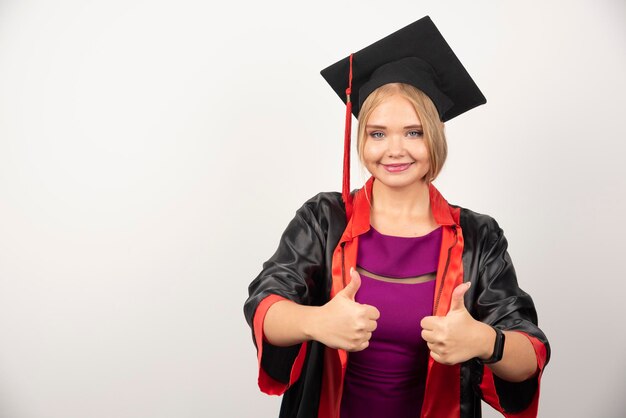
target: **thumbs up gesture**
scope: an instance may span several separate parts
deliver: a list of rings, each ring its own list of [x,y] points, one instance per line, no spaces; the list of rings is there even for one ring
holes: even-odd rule
[[[441,364],[452,365],[463,362],[475,357],[489,358],[489,347],[493,347],[493,330],[487,325],[474,319],[465,308],[464,296],[472,283],[466,282],[454,288],[449,312],[444,317],[430,316],[423,318],[420,324],[422,328],[422,338],[426,341],[433,359]]]
[[[355,298],[361,284],[361,278],[357,271],[351,268],[350,273],[351,281],[345,288],[336,294],[334,298],[321,307],[312,338],[332,348],[338,348],[353,352],[362,350],[368,347],[371,336],[377,325],[377,320],[380,316],[380,312],[373,306],[357,303]]]

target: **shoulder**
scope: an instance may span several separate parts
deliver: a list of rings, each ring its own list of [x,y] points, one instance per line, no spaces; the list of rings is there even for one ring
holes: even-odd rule
[[[477,241],[491,243],[499,239],[503,234],[503,230],[495,219],[491,216],[487,214],[477,212],[470,209],[455,205],[449,205],[453,208],[459,210],[459,224],[463,232],[463,238]]]
[[[324,219],[345,217],[345,207],[339,192],[320,192],[306,201],[304,203],[298,210],[297,214],[307,219],[320,221]]]
[[[297,211],[297,216],[301,217],[308,224],[313,225],[320,234],[327,237],[330,236],[335,237],[336,235],[340,236],[346,226],[346,217],[345,206],[339,192],[320,192],[306,201]]]
[[[302,206],[301,210],[303,209],[311,211],[314,214],[320,214],[325,213],[330,210],[336,212],[343,212],[345,216],[345,209],[340,192],[320,192],[306,201]]]

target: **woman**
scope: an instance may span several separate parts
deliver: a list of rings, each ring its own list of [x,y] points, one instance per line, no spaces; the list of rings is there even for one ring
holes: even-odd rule
[[[283,234],[277,253],[263,265],[263,270],[251,284],[244,309],[257,348],[259,364],[259,387],[268,394],[284,394],[280,417],[480,417],[481,398],[506,416],[537,417],[540,376],[549,357],[549,343],[539,328],[532,299],[519,288],[502,231],[494,219],[448,203],[432,184],[442,167],[447,153],[443,123],[486,101],[428,16],[321,71],[324,77],[347,104],[343,193],[320,193],[302,206]],[[362,189],[348,193],[350,112],[359,118],[357,149],[362,162],[372,176]]]

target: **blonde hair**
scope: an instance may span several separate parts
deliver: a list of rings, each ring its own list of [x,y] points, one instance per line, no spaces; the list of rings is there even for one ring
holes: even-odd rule
[[[390,83],[382,86],[373,91],[366,99],[360,109],[357,142],[357,152],[362,165],[363,163],[363,151],[367,137],[365,128],[372,111],[387,98],[396,94],[400,94],[412,104],[421,122],[427,147],[429,153],[430,167],[424,178],[431,183],[439,174],[447,157],[447,144],[444,129],[444,125],[435,106],[429,97],[414,86],[402,83]]]

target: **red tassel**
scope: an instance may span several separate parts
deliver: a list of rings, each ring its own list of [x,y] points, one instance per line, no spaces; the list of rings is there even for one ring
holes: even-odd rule
[[[352,81],[352,62],[353,54],[351,54],[349,58],[350,66],[348,87],[346,90],[347,101],[346,99],[346,114],[345,123],[344,146],[343,172],[342,193],[342,198],[344,202],[346,210],[346,217],[348,221],[352,214],[352,198],[350,194],[350,160],[351,138],[352,103],[350,98]]]

